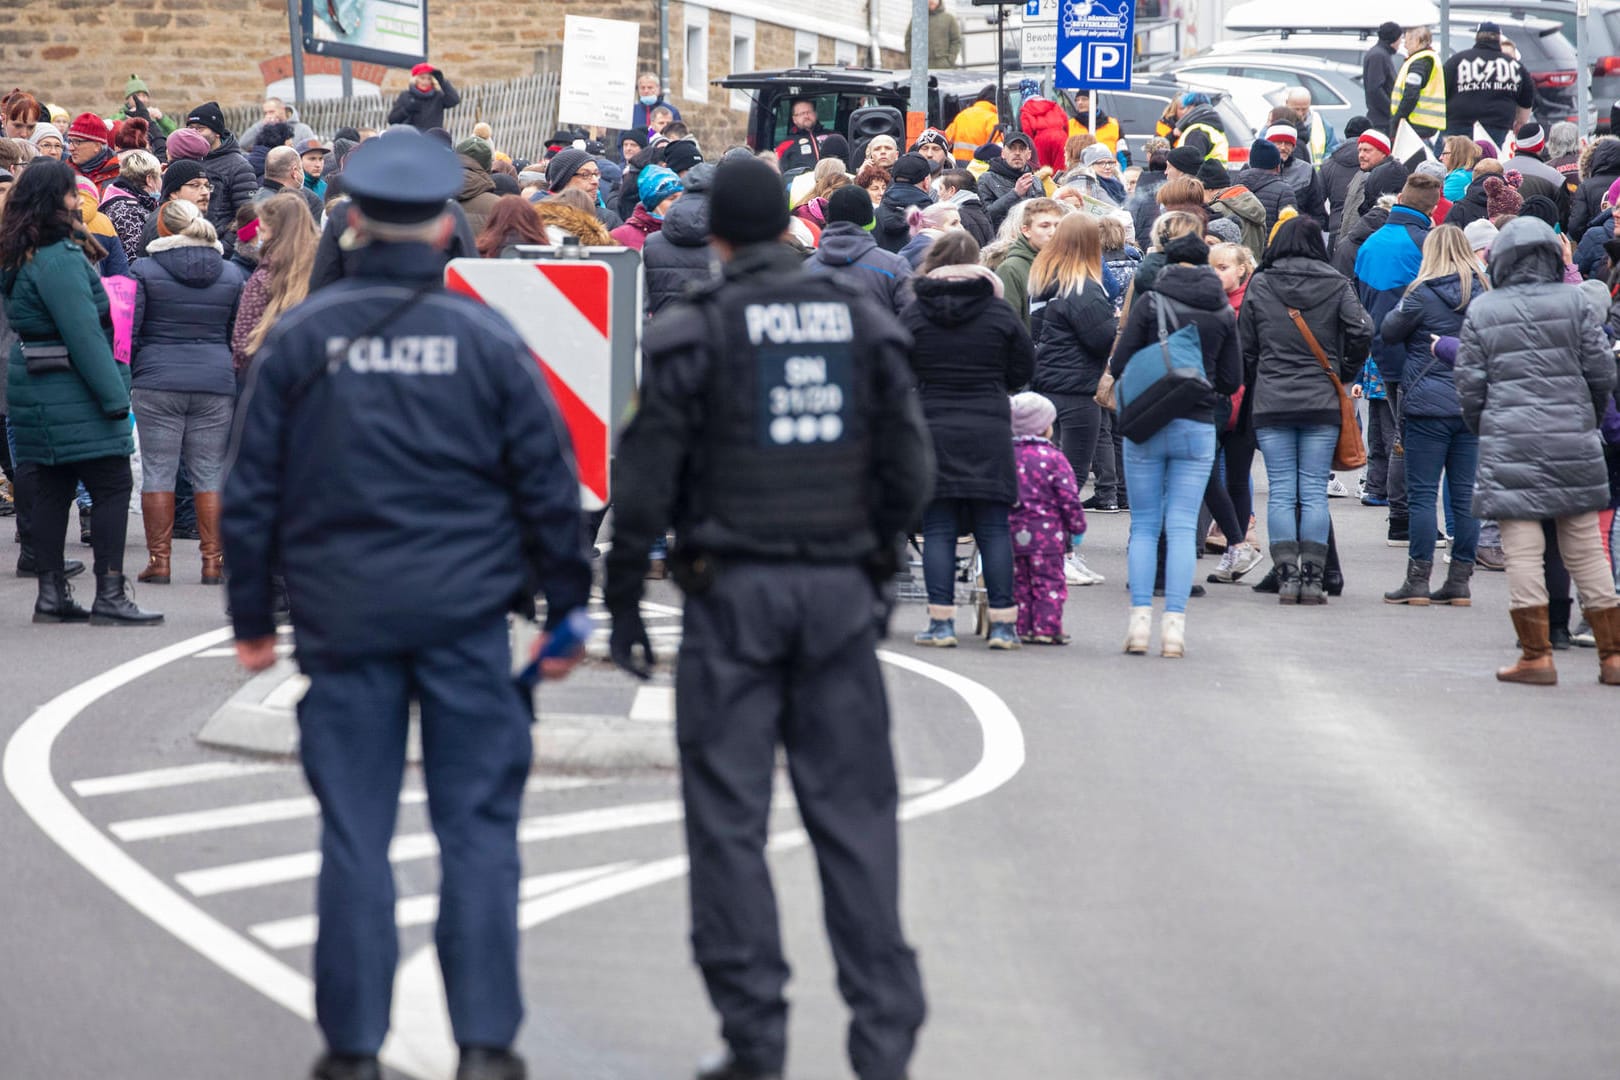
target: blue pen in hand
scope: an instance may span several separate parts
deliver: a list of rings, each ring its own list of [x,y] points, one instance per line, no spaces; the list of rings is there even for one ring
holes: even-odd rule
[[[518,674],[514,679],[520,687],[531,692],[542,681],[541,664],[542,660],[569,657],[584,646],[592,631],[593,624],[585,608],[578,608],[565,617],[552,631],[550,639],[531,661]]]

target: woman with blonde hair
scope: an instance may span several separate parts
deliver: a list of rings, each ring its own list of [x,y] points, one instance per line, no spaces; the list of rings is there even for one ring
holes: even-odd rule
[[[319,238],[301,198],[292,193],[282,193],[259,204],[259,231],[260,261],[243,288],[231,336],[233,365],[238,383],[245,379],[252,360],[280,316],[305,299]]]
[[[1444,224],[1427,234],[1418,273],[1396,308],[1385,317],[1381,330],[1385,344],[1405,343],[1408,356],[1394,423],[1406,466],[1410,533],[1406,582],[1384,596],[1387,603],[1426,606],[1433,603],[1468,607],[1480,527],[1471,510],[1481,442],[1466,426],[1454,378],[1457,339],[1472,300],[1491,288],[1462,229]],[[1446,474],[1454,532],[1446,584],[1431,595],[1429,581],[1437,538],[1436,501],[1442,471]]]
[[[793,201],[793,213],[820,229],[826,225],[825,215],[827,199],[834,191],[853,182],[842,159],[828,157],[818,162],[811,177],[809,189]]]
[[[157,236],[131,270],[137,286],[132,332],[131,395],[142,459],[142,511],[149,555],[148,567],[137,576],[142,583],[169,584],[175,508],[175,485],[182,456],[193,488],[202,561],[201,584],[222,585],[223,559],[219,528],[221,487],[237,388],[232,365],[231,328],[246,277],[240,267],[226,261],[213,227],[193,203],[175,198],[158,209]],[[297,200],[305,222],[310,218],[298,196],[284,196]]]
[[[162,166],[154,155],[144,150],[131,150],[123,156],[120,173],[105,189],[100,208],[112,223],[128,259],[132,262],[137,256],[140,241],[147,219],[158,205],[162,179]]]
[[[1098,438],[1103,429],[1103,410],[1095,399],[1118,327],[1114,307],[1103,284],[1103,241],[1097,218],[1081,213],[1064,216],[1054,235],[1033,260],[1029,278],[1031,335],[1037,351],[1031,388],[1049,399],[1057,409],[1056,440],[1074,471],[1077,483],[1083,488],[1096,457],[1099,480],[1093,498],[1099,505],[1117,506],[1116,484],[1104,487],[1102,478],[1116,476],[1112,440]],[[1070,584],[1085,585],[1101,582],[1102,577],[1087,568],[1077,552],[1070,554],[1065,576]]]
[[[1449,203],[1457,203],[1467,192],[1468,186],[1472,183],[1474,168],[1483,155],[1477,143],[1469,136],[1446,136],[1443,142],[1440,160],[1447,172],[1443,185],[1443,196]]]

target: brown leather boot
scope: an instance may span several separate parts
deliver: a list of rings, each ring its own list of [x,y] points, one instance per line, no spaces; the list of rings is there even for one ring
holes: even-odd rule
[[[1542,606],[1510,609],[1510,615],[1514,624],[1522,651],[1521,658],[1511,667],[1499,669],[1496,674],[1498,681],[1531,685],[1557,685],[1557,674],[1552,657],[1549,630],[1549,612],[1546,604]]]
[[[138,574],[137,580],[144,584],[170,584],[171,577],[172,538],[176,499],[174,492],[141,493],[142,516],[149,556],[148,566]]]
[[[223,581],[223,559],[220,535],[220,519],[221,509],[220,492],[195,492],[194,500],[198,526],[200,553],[202,558],[201,585],[220,585]]]
[[[1600,609],[1585,609],[1584,614],[1594,634],[1600,659],[1600,682],[1605,685],[1620,686],[1620,606]]]

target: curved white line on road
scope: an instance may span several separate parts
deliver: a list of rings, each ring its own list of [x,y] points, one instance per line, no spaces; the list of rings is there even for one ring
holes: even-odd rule
[[[84,709],[108,694],[168,664],[231,639],[227,628],[199,635],[129,661],[72,688],[43,705],[21,725],[7,745],[3,763],[4,782],[25,811],[53,841],[119,897],[211,962],[301,1018],[314,1020],[313,985],[309,979],[189,901],[128,854],[80,814],[56,784],[49,765],[55,740]],[[939,813],[991,793],[1015,776],[1026,760],[1022,729],[1006,703],[985,685],[913,657],[885,650],[877,655],[885,663],[939,683],[962,698],[980,725],[983,742],[980,760],[964,776],[901,804],[902,821]],[[419,1080],[443,1080],[454,1075],[457,1051],[449,1027],[435,949],[427,945],[402,964],[397,978],[391,1033],[382,1055],[385,1065]],[[653,861],[520,904],[519,923],[525,930],[580,909],[684,876],[688,867],[685,855]],[[808,840],[802,828],[773,833],[768,848],[779,851],[803,846]]]

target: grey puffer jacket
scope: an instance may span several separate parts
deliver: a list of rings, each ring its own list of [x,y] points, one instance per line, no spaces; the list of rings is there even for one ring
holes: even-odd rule
[[[1562,283],[1562,251],[1551,228],[1536,219],[1519,218],[1505,226],[1493,245],[1489,270],[1494,290],[1473,300],[1461,330],[1454,377],[1465,423],[1480,436],[1480,456],[1472,509],[1476,517],[1515,520],[1550,519],[1601,510],[1609,505],[1608,477],[1598,427],[1616,380],[1616,361],[1598,321],[1578,290]]]

